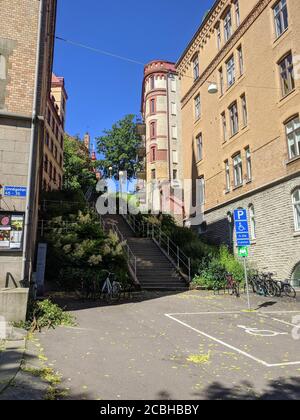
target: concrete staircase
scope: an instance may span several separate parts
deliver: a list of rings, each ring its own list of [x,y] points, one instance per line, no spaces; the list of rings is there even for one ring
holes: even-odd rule
[[[137,277],[142,289],[145,290],[161,290],[170,291],[187,290],[188,288],[186,282],[178,272],[169,259],[153,240],[148,238],[137,238],[134,233],[123,218],[122,216],[116,215],[110,215],[103,218],[106,224],[112,223],[116,225],[126,240],[133,253],[137,259]]]

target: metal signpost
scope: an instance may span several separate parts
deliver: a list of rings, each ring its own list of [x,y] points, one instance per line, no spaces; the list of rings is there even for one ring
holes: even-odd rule
[[[249,289],[247,269],[246,259],[248,256],[248,248],[250,245],[250,238],[247,211],[246,209],[238,209],[234,211],[234,217],[236,236],[237,243],[238,249],[238,255],[243,258],[244,262],[245,279],[247,292],[248,309],[251,310],[250,298]]]

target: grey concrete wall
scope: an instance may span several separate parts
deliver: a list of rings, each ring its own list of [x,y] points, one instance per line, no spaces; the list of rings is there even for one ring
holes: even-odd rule
[[[24,289],[21,288],[17,289],[12,289],[0,290],[0,316],[4,317],[6,322],[14,322],[25,321],[26,317],[27,306],[29,289]]]
[[[292,180],[280,184],[273,187],[239,200],[206,214],[205,219],[208,224],[208,230],[205,235],[211,241],[219,244],[222,243],[231,244],[230,231],[230,226],[227,217],[228,212],[232,212],[239,207],[248,208],[250,204],[254,205],[256,217],[256,240],[251,243],[249,261],[260,270],[268,270],[277,273],[277,278],[282,279],[291,278],[293,272],[297,264],[300,263],[300,234],[295,232],[294,219],[291,194],[294,188],[300,185],[300,175]],[[234,243],[233,247],[236,252],[236,247]]]

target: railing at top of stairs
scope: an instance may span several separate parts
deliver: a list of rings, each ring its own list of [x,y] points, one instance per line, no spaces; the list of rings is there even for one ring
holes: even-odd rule
[[[100,215],[100,222],[104,231],[110,230],[117,235],[124,251],[131,274],[134,278],[135,283],[139,284],[139,281],[137,275],[137,258],[127,243],[126,240],[123,235],[120,231],[116,224],[107,222],[106,223]]]
[[[138,220],[135,215],[127,214],[122,216],[131,228],[135,234],[154,240],[160,249],[164,251],[172,262],[174,266],[188,277],[188,283],[191,284],[191,258],[187,257],[185,253],[181,249],[160,227],[152,223]]]

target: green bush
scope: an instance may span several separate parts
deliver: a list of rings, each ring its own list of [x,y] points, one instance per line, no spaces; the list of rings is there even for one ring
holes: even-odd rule
[[[28,307],[27,318],[25,323],[16,324],[16,326],[24,328],[33,332],[37,330],[41,331],[42,329],[47,327],[48,329],[63,325],[66,326],[75,326],[75,320],[73,316],[66,312],[61,308],[57,305],[53,303],[48,299],[41,301],[31,301]]]

